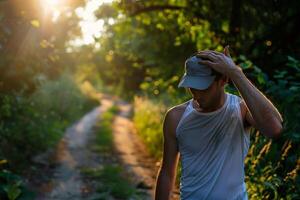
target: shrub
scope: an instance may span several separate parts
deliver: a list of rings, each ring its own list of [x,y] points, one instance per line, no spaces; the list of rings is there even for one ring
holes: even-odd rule
[[[28,96],[21,94],[0,94],[0,158],[8,160],[8,167],[15,169],[21,169],[28,164],[33,156],[55,145],[62,135],[66,127],[79,118],[82,114],[97,104],[83,96],[70,75],[63,74],[60,78],[54,81],[43,81],[40,86],[32,95]]]

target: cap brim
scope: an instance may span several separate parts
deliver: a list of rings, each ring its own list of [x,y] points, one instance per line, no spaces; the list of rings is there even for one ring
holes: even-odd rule
[[[211,85],[215,78],[215,76],[201,76],[203,77],[196,76],[198,77],[193,76],[189,76],[185,74],[182,78],[178,86],[178,87],[193,88],[200,90],[204,90],[208,88]]]

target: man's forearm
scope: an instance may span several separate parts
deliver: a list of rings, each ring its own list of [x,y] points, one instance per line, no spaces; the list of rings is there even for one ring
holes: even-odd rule
[[[258,129],[264,134],[269,137],[277,137],[280,133],[282,128],[281,121],[282,123],[282,118],[280,114],[274,105],[265,97],[263,93],[258,90],[248,79],[239,67],[238,69],[231,73],[230,76],[231,79],[243,98],[253,118]]]
[[[172,178],[166,174],[161,171],[160,171],[158,175],[157,180],[155,191],[155,200],[169,200],[170,198],[170,194],[171,194],[174,182]]]
[[[251,83],[243,73],[241,68],[236,65],[231,58],[229,52],[228,46],[224,48],[224,54],[219,52],[207,50],[205,51],[199,51],[196,56],[208,60],[202,60],[198,62],[201,64],[206,65],[212,68],[218,72],[227,76],[232,80],[242,96],[252,116],[254,123],[255,127],[259,129],[263,134],[269,137],[277,137],[280,133],[282,129],[282,118],[280,114],[271,102]]]

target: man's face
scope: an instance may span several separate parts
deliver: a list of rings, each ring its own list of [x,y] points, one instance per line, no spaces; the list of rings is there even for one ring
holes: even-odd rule
[[[201,108],[205,109],[209,109],[215,106],[220,100],[222,92],[222,90],[224,90],[221,80],[217,80],[219,81],[214,81],[208,88],[204,90],[200,90],[192,88],[189,88],[194,100],[198,103]]]

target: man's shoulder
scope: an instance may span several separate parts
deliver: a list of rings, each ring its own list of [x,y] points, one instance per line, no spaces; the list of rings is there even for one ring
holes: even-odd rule
[[[168,136],[169,135],[176,136],[176,129],[179,122],[184,112],[186,107],[187,107],[189,101],[183,103],[172,107],[167,110],[164,122],[165,132]],[[167,133],[171,133],[169,134],[167,134]]]
[[[175,121],[173,120],[178,121],[180,119],[184,112],[189,102],[190,101],[187,101],[181,104],[177,105],[176,105],[172,107],[167,110],[166,115],[166,116],[171,119],[169,120]]]

